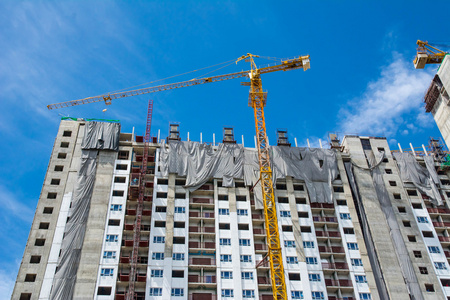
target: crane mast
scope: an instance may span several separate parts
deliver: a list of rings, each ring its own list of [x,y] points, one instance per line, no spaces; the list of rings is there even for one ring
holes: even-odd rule
[[[261,185],[265,216],[265,223],[267,239],[269,250],[268,256],[269,256],[271,272],[271,281],[274,300],[287,300],[286,286],[285,281],[284,269],[281,250],[275,201],[273,188],[272,173],[270,161],[269,148],[265,122],[264,109],[267,97],[267,93],[262,90],[262,83],[259,71],[256,67],[253,59],[254,55],[249,54],[241,59],[247,58],[250,60],[252,69],[249,75],[250,79],[249,105],[253,108],[254,114],[257,142],[258,153],[260,172],[260,181]]]
[[[260,173],[260,181],[262,190],[265,218],[266,237],[269,249],[268,256],[270,261],[271,279],[274,300],[287,300],[286,286],[278,226],[273,187],[272,172],[270,161],[268,138],[267,139],[264,111],[267,97],[267,92],[263,91],[262,87],[261,74],[269,73],[277,71],[287,71],[302,68],[305,72],[310,66],[310,62],[309,55],[281,61],[281,63],[261,68],[257,68],[253,57],[260,57],[249,53],[237,59],[236,63],[243,60],[251,63],[251,70],[209,77],[205,77],[186,81],[140,89],[108,94],[48,105],[48,110],[59,108],[74,106],[84,104],[104,101],[107,105],[111,104],[111,100],[132,96],[191,86],[237,78],[248,77],[251,81],[243,83],[250,86],[249,99],[249,106],[253,108],[254,113]],[[133,269],[137,262],[137,252],[133,248],[132,259],[132,270],[130,278],[130,289],[127,295],[127,300],[133,299],[134,295],[134,276],[136,272],[136,268]],[[149,101],[149,116],[147,120],[146,141],[143,153],[147,154],[147,148],[149,132],[149,122],[151,122],[151,110],[152,106]],[[136,245],[140,223],[139,215],[137,217],[135,227],[134,243]],[[141,181],[145,171],[146,159],[144,159],[143,168],[141,171]],[[139,197],[138,205],[141,201],[143,194],[141,190]]]

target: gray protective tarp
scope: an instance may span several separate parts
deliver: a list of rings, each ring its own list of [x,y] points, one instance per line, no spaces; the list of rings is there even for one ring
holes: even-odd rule
[[[119,146],[120,132],[120,123],[89,122],[87,122],[85,126],[85,134],[82,143],[82,149],[97,149],[99,150],[104,149],[118,151]]]
[[[440,182],[434,165],[434,161],[433,157],[427,156],[423,157],[427,168],[422,167],[417,161],[413,155],[409,153],[402,153],[398,152],[393,154],[400,171],[401,179],[405,182],[409,182],[413,183],[415,187],[428,196],[433,204],[439,206],[443,205],[442,198],[438,189]]]
[[[404,241],[396,218],[394,210],[391,204],[390,198],[383,179],[383,173],[377,165],[379,165],[372,150],[365,150],[365,155],[369,163],[370,170],[372,177],[374,186],[380,206],[380,207],[384,214],[390,231],[390,234],[402,273],[412,299],[418,300],[422,300],[423,298],[417,278],[411,261]],[[384,156],[383,152],[379,153],[380,159]],[[364,169],[367,171],[367,168],[361,168]]]
[[[189,141],[172,142],[166,147],[164,143],[161,147],[160,162],[162,175],[167,177],[169,173],[175,173],[181,176],[186,176],[186,186],[191,191],[195,190],[212,178],[223,179],[223,187],[232,187],[235,179],[244,179],[246,186],[252,186],[256,184],[255,199],[257,210],[262,208],[262,197],[258,181],[259,177],[259,167],[257,150],[245,149],[241,145],[231,144],[219,144],[215,152],[212,146]],[[271,146],[270,153],[273,175],[273,181],[290,176],[296,179],[305,181],[310,197],[311,202],[333,202],[332,182],[338,174],[336,159],[334,151],[326,149],[296,148]]]
[[[379,261],[378,257],[372,237],[371,231],[366,215],[366,210],[363,203],[361,199],[360,193],[356,183],[355,177],[353,173],[353,167],[351,162],[344,162],[345,166],[350,185],[354,199],[356,209],[358,212],[358,216],[362,230],[363,235],[367,251],[371,265],[380,298],[384,300],[388,300],[390,299]]]
[[[87,221],[89,214],[91,198],[94,187],[96,174],[98,149],[113,150],[117,150],[119,142],[118,134],[120,134],[120,124],[112,123],[86,122],[84,137],[82,143],[81,161],[76,184],[74,191],[70,213],[70,218],[65,227],[64,235],[61,247],[61,251],[56,272],[53,281],[50,299],[55,300],[65,300],[73,298],[73,293],[85,234]]]

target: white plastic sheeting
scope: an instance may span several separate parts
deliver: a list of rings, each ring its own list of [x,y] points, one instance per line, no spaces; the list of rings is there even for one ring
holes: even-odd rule
[[[254,186],[259,180],[259,167],[257,150],[244,149],[242,145],[230,144],[219,144],[216,150],[210,145],[189,141],[171,141],[167,146],[161,144],[161,171],[163,176],[168,176],[169,173],[175,173],[181,176],[186,176],[186,186],[191,191],[195,190],[212,178],[223,179],[223,187],[234,187],[234,179],[244,179],[246,186]],[[288,176],[305,181],[311,202],[322,202],[333,203],[332,182],[338,174],[335,152],[327,149],[280,147],[272,146],[270,154],[273,174],[273,181]],[[262,198],[259,183],[255,188],[255,200],[257,209],[262,209]]]
[[[79,265],[90,207],[91,198],[94,188],[96,174],[98,149],[113,150],[118,150],[119,144],[120,124],[113,123],[87,122],[82,143],[81,161],[76,184],[74,191],[74,195],[70,212],[70,218],[65,227],[64,235],[61,247],[61,254],[59,258],[50,296],[51,300],[63,300],[72,299]]]
[[[430,156],[425,156],[424,159],[426,166],[425,168],[419,164],[414,156],[409,153],[394,153],[394,157],[396,160],[400,171],[401,179],[405,182],[410,182],[414,184],[414,186],[429,197],[432,203],[438,206],[444,205],[443,204],[442,198],[438,189],[440,182],[434,164],[434,159]]]

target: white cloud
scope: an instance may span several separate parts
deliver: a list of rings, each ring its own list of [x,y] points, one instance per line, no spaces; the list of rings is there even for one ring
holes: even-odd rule
[[[401,55],[394,53],[394,58],[392,63],[387,66],[383,67],[379,78],[375,81],[369,83],[365,91],[361,97],[355,99],[347,104],[351,107],[341,109],[340,132],[348,134],[363,134],[392,136],[399,131],[404,134],[408,131],[402,128],[408,124],[410,124],[407,128],[412,129],[416,127],[430,127],[433,121],[431,116],[424,113],[422,104],[423,96],[430,82],[432,77],[431,73],[420,70],[415,70],[411,62],[404,59]]]
[[[2,208],[1,216],[5,218],[17,218],[25,222],[30,223],[33,217],[34,213],[32,209],[24,204],[25,201],[22,202],[18,200],[18,197],[1,184],[0,187],[0,205]]]
[[[9,300],[12,294],[13,289],[15,284],[16,274],[18,267],[13,270],[8,270],[0,269],[0,300]]]

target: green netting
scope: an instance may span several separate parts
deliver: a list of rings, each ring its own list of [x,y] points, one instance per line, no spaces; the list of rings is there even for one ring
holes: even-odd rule
[[[91,121],[96,121],[113,122],[120,122],[120,120],[106,119],[96,119],[98,118],[83,119],[81,118],[80,120]],[[79,119],[80,118],[68,117],[62,117],[61,120],[71,120],[75,121],[79,120]]]

